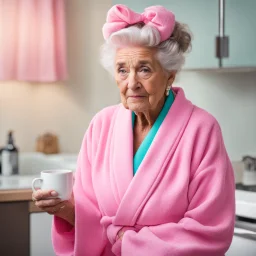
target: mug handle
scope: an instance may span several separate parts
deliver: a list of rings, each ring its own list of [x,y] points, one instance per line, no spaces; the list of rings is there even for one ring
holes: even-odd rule
[[[35,183],[38,181],[40,181],[40,183],[44,180],[41,178],[35,178],[32,182],[32,188],[33,192],[36,192],[37,190],[35,187]]]

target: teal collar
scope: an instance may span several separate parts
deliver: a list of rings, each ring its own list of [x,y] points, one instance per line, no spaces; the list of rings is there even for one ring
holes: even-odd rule
[[[133,158],[133,171],[134,175],[135,175],[148,150],[149,150],[151,143],[152,143],[155,136],[167,114],[174,101],[174,95],[172,91],[170,91],[170,93],[168,97],[167,97],[163,107],[160,113],[152,127],[145,138],[144,139]],[[134,112],[132,112],[132,126],[134,129],[135,120],[136,116]]]

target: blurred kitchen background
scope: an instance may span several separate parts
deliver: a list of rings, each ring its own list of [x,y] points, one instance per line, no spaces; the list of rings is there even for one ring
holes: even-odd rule
[[[112,5],[118,3],[125,4],[140,12],[147,6],[159,4],[173,10],[177,20],[188,24],[193,34],[192,51],[188,56],[184,69],[178,76],[174,85],[183,87],[187,97],[195,104],[205,109],[215,116],[221,126],[227,150],[236,172],[236,182],[241,185],[237,190],[237,203],[238,229],[228,255],[256,255],[256,192],[256,163],[252,157],[256,157],[256,35],[256,0],[133,0],[77,0],[73,1],[53,0],[24,0],[24,8],[31,8],[33,2],[51,2],[56,8],[49,18],[61,15],[63,24],[62,34],[51,34],[60,48],[42,49],[46,51],[51,50],[56,59],[52,69],[59,65],[63,70],[53,76],[43,77],[37,74],[31,78],[21,75],[26,73],[23,69],[20,76],[5,68],[4,64],[8,62],[10,68],[13,64],[3,58],[8,56],[5,51],[16,52],[25,51],[26,39],[20,49],[11,48],[15,43],[8,43],[8,50],[3,43],[7,37],[14,40],[18,38],[2,25],[7,15],[14,17],[22,13],[14,8],[15,2],[21,4],[22,0],[14,0],[6,1],[0,0],[0,149],[6,145],[8,131],[13,131],[15,143],[19,150],[20,174],[26,174],[26,180],[23,184],[20,178],[0,177],[0,207],[15,207],[14,202],[27,202],[26,197],[12,200],[8,196],[12,189],[28,189],[33,175],[39,175],[40,170],[47,168],[71,168],[75,170],[76,160],[84,134],[92,117],[104,107],[119,103],[119,94],[114,81],[101,66],[99,60],[99,48],[103,42],[102,27],[105,21],[107,12]],[[27,243],[30,251],[30,256],[53,255],[48,228],[45,233],[37,233],[42,224],[50,228],[50,217],[45,213],[38,213],[30,209],[29,229]],[[48,133],[55,137],[59,149],[51,154],[38,150],[39,137]],[[46,37],[34,38],[33,46],[39,49],[42,42],[49,43],[54,39]],[[251,184],[243,184],[243,173],[247,167],[252,173]],[[245,166],[242,161],[244,156],[249,156],[252,164]],[[44,26],[56,26],[56,19],[53,23],[45,21]],[[219,58],[216,57],[216,46],[219,50],[221,45],[225,48],[219,51]],[[239,207],[250,204],[249,210]],[[23,11],[29,16],[33,9]],[[5,248],[0,238],[0,249]],[[228,37],[229,41],[226,45],[224,36]],[[219,44],[215,43],[220,35]],[[248,203],[243,198],[250,198]],[[27,62],[22,55],[21,60]],[[248,249],[247,254],[242,248]],[[68,73],[65,77],[65,67]],[[18,58],[16,53],[13,58]],[[224,5],[225,11],[221,11]]]

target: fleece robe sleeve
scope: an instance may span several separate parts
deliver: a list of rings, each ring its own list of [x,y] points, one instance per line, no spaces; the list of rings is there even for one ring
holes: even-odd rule
[[[138,233],[131,230],[126,231],[123,237],[121,248],[121,255],[124,256],[164,256],[168,255],[173,256],[189,256],[193,255],[202,256],[223,256],[228,249],[232,240],[235,216],[234,179],[233,170],[224,145],[220,128],[216,123],[211,130],[208,137],[208,141],[198,143],[198,147],[201,147],[202,155],[200,162],[193,174],[189,186],[188,194],[189,206],[183,218],[177,223],[169,223],[156,226],[150,226],[142,228]]]
[[[73,190],[75,202],[75,225],[73,227],[64,220],[58,217],[54,217],[52,229],[52,239],[54,248],[56,255],[63,255],[90,256],[101,255],[106,245],[106,236],[102,227],[100,224],[101,214],[97,202],[92,183],[90,158],[92,145],[91,146],[92,128],[92,123],[85,134],[85,135],[79,155],[77,169],[75,175],[75,181]]]

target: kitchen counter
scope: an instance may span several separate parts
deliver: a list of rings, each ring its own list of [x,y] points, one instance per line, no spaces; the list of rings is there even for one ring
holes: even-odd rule
[[[19,175],[3,176],[0,175],[0,202],[21,201],[30,201],[32,192],[31,185],[34,178],[39,178],[42,170],[67,169],[69,169],[75,172],[76,168],[77,154],[62,154],[46,155],[41,153],[35,152],[27,153],[21,153],[19,156]]]
[[[31,187],[31,183],[34,178],[38,177],[38,175],[12,175],[14,176],[10,176],[6,177],[0,176],[0,202],[6,202],[25,201],[31,201],[32,190]]]
[[[0,203],[3,202],[7,202],[24,201],[31,201],[32,191],[31,189],[23,189],[21,190],[18,189],[14,190],[1,190],[0,193]]]
[[[77,155],[73,154],[67,154],[45,155],[41,153],[33,152],[29,153],[21,153],[19,156],[19,175],[15,175],[6,177],[0,175],[0,211],[1,215],[0,222],[0,226],[2,230],[8,230],[8,232],[2,232],[0,235],[0,247],[1,255],[54,255],[53,251],[46,248],[52,248],[51,243],[51,227],[52,217],[35,206],[35,204],[32,200],[32,192],[31,185],[34,178],[40,177],[40,172],[44,170],[69,169],[75,172]]]
[[[33,179],[37,177],[39,177],[39,175],[11,175],[13,176],[3,177],[5,176],[0,176],[0,202],[21,201],[30,201],[31,199],[32,192],[31,185]]]

